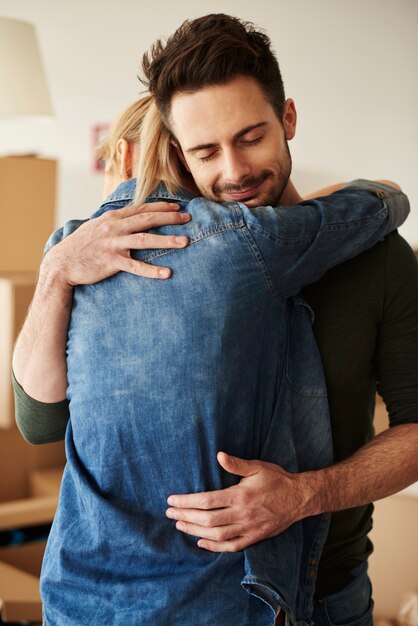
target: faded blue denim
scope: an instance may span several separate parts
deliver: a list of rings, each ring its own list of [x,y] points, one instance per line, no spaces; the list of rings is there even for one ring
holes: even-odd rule
[[[133,252],[134,257],[172,267],[174,276],[168,281],[153,281],[122,272],[95,285],[76,287],[68,340],[68,396],[71,416],[66,435],[67,460],[58,508],[48,543],[41,577],[41,589],[47,626],[81,625],[224,626],[272,626],[279,607],[284,608],[292,624],[310,624],[317,565],[328,527],[327,516],[312,517],[292,525],[286,532],[237,553],[214,554],[197,548],[196,539],[177,531],[172,520],[165,518],[168,494],[218,489],[237,483],[238,478],[223,472],[215,460],[218,449],[248,459],[261,459],[279,464],[290,473],[328,466],[332,462],[331,439],[323,371],[311,328],[312,312],[297,295],[302,286],[319,278],[327,268],[371,246],[406,217],[408,204],[405,195],[361,182],[375,193],[349,187],[329,198],[290,208],[248,208],[241,204],[220,205],[179,192],[175,199],[193,215],[189,225],[161,227],[160,233],[189,235],[191,244],[185,249]],[[134,181],[128,181],[115,192],[94,216],[126,205],[134,195]],[[51,238],[50,246],[79,225],[74,221]],[[169,197],[162,188],[150,200]]]

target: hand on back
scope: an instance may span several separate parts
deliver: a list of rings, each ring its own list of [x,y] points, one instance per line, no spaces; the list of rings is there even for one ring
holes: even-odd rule
[[[182,248],[188,245],[188,238],[183,236],[179,237],[150,234],[146,231],[165,225],[182,224],[189,222],[192,217],[187,213],[179,212],[179,205],[166,202],[156,202],[106,212],[99,217],[85,222],[75,231],[50,250],[45,256],[40,271],[52,273],[55,280],[70,288],[79,284],[92,284],[123,271],[150,278],[161,279],[170,278],[171,269],[146,263],[132,258],[130,252],[132,250],[167,248]]]

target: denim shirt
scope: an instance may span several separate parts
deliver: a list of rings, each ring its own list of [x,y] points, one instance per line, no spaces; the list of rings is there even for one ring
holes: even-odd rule
[[[293,473],[325,467],[332,463],[331,436],[323,371],[312,331],[312,312],[297,294],[303,285],[317,280],[330,267],[371,246],[405,219],[409,205],[404,195],[387,187],[361,182],[328,197],[288,208],[248,208],[239,202],[222,205],[180,191],[172,198],[160,187],[149,201],[170,198],[193,216],[187,225],[162,227],[155,232],[189,236],[190,244],[186,249],[131,251],[134,258],[172,267],[172,279],[158,282],[123,272],[96,284],[76,287],[67,344],[69,420],[66,436],[67,459],[57,511],[47,546],[40,583],[47,626],[81,625],[224,626],[271,626],[280,607],[287,613],[291,624],[310,624],[316,570],[328,526],[327,516],[313,516],[293,524],[283,533],[235,553],[214,553],[197,548],[195,538],[175,530],[175,522],[165,517],[169,494],[223,489],[238,482],[240,478],[224,472],[215,461],[219,449],[242,458],[270,461]],[[134,198],[134,180],[121,185],[93,217],[125,206]],[[50,239],[49,247],[74,230],[81,222],[71,222]]]

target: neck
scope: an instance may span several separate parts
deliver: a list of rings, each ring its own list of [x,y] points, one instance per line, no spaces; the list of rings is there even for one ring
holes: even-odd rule
[[[201,194],[192,177],[189,173],[187,173],[182,175],[181,180],[181,186],[182,188],[196,196],[200,196]]]
[[[279,205],[286,206],[292,206],[300,203],[303,199],[297,191],[290,178],[279,199]]]

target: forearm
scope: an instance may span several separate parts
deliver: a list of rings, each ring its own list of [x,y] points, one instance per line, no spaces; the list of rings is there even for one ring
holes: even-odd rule
[[[418,424],[404,424],[392,428],[378,435],[348,459],[329,468],[299,475],[301,491],[304,495],[306,516],[324,512],[333,512],[366,504],[388,496],[401,490],[418,479]]]
[[[167,224],[183,224],[190,221],[190,214],[179,212],[179,205],[165,202],[157,202],[152,204],[144,204],[138,207],[129,206],[113,211],[106,212],[96,219],[70,222],[64,227],[60,242],[54,244],[42,261],[37,288],[26,321],[15,346],[13,366],[16,379],[30,397],[44,403],[59,402],[65,399],[67,386],[66,357],[66,341],[72,303],[73,286],[84,284],[93,284],[122,271],[145,277],[163,279],[171,275],[170,269],[142,262],[131,257],[130,249],[183,248],[189,243],[186,236],[167,236],[150,234],[143,232]]]
[[[336,183],[323,188],[317,190],[313,192],[303,196],[303,200],[307,200],[320,197],[327,196],[341,189],[348,184],[346,181],[341,183]],[[395,188],[396,189],[401,190],[400,186],[392,181],[385,179],[379,179],[379,180],[374,181],[378,183],[382,183]]]
[[[26,320],[16,343],[13,358],[13,366],[15,377],[28,395],[41,402],[58,402],[64,400],[66,396],[67,381],[66,362],[66,343],[68,326],[71,312],[73,288],[60,277],[59,267],[53,265],[52,251],[45,256],[41,265],[38,282],[30,309]]]

